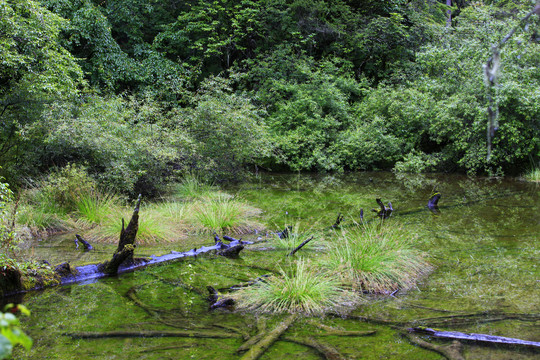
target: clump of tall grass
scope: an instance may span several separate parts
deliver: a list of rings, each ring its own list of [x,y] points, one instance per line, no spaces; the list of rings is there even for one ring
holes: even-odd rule
[[[205,199],[193,203],[190,209],[192,213],[192,223],[195,231],[200,232],[224,232],[223,231],[241,234],[249,232],[256,228],[260,228],[260,225],[253,219],[260,211],[231,196],[225,194],[218,197]]]
[[[177,225],[172,222],[167,214],[162,209],[150,207],[144,207],[140,209],[140,215],[138,221],[137,243],[147,244],[163,242],[171,242],[182,236],[181,231]],[[104,219],[101,224],[90,232],[90,236],[105,242],[115,243],[118,241],[122,227],[122,223],[121,219],[124,218],[126,228],[131,218],[132,210],[126,207],[120,210],[116,213],[109,216]]]
[[[338,285],[339,281],[326,273],[319,272],[316,267],[300,258],[295,264],[291,264],[288,270],[280,269],[281,276],[273,276],[252,286],[243,288],[232,295],[237,302],[236,309],[265,313],[301,313],[309,316],[314,315],[321,315],[327,312],[336,310],[343,307],[352,307],[359,299],[357,295],[344,289]]]
[[[382,293],[399,289],[407,289],[413,287],[421,276],[430,271],[431,267],[427,262],[423,254],[412,247],[414,237],[402,229],[382,223],[368,225],[364,224],[355,226],[352,230],[342,231],[329,249],[324,265],[329,271],[333,271],[341,277],[341,281],[352,286],[354,290],[376,293]]]
[[[529,181],[536,182],[540,182],[540,168],[534,168],[528,173],[523,177]]]
[[[90,191],[92,192],[81,193],[75,202],[76,209],[77,223],[80,225],[86,225],[88,228],[103,223],[108,218],[119,212],[120,208],[120,202],[119,198],[112,194],[102,193],[95,191]]]
[[[318,235],[309,229],[305,231],[301,231],[299,222],[292,226],[286,226],[284,232],[287,234],[274,234],[274,242],[276,249],[280,250],[284,250],[289,252],[296,248],[303,242],[310,238]]]
[[[174,196],[179,197],[186,200],[192,200],[199,199],[205,197],[210,197],[214,195],[219,193],[215,187],[207,183],[200,177],[194,174],[188,174],[179,182],[181,183],[176,184],[173,190]]]

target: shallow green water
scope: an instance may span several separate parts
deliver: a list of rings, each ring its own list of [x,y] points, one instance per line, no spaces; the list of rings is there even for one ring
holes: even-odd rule
[[[427,252],[435,270],[416,290],[391,296],[372,296],[352,314],[373,318],[408,322],[459,331],[482,333],[540,341],[540,321],[531,319],[484,322],[490,315],[462,325],[418,319],[492,311],[514,314],[538,314],[540,306],[540,281],[538,268],[540,229],[540,186],[511,179],[493,180],[452,175],[399,176],[389,173],[363,173],[339,176],[285,175],[265,175],[254,182],[227,189],[264,210],[262,217],[270,229],[281,229],[287,224],[299,223],[302,228],[323,228],[333,224],[338,213],[346,215],[344,226],[358,218],[362,207],[367,221],[375,221],[376,216],[368,210],[376,207],[375,198],[391,201],[396,212],[386,221],[398,223],[418,235],[416,247]],[[88,284],[59,287],[25,295],[24,302],[32,311],[32,317],[22,324],[36,343],[29,353],[18,352],[16,359],[239,359],[235,351],[243,342],[242,338],[212,339],[168,337],[154,338],[73,339],[63,334],[76,332],[193,330],[235,333],[234,328],[253,335],[257,333],[255,316],[223,310],[208,311],[205,286],[224,288],[256,278],[286,260],[284,250],[272,250],[273,243],[263,243],[246,248],[238,261],[210,256],[184,260]],[[441,359],[440,355],[412,345],[391,327],[355,320],[327,317],[317,322],[345,330],[377,330],[376,335],[365,337],[316,336],[322,341],[335,347],[348,359]],[[101,247],[94,253],[82,254],[72,249],[72,241],[66,237],[42,241],[35,251],[54,262],[69,258],[75,265],[107,258],[113,248]],[[465,345],[466,359],[532,359],[539,355],[528,351]],[[261,359],[320,359],[320,355],[313,349],[287,341],[277,341]],[[312,335],[324,332],[303,318],[286,333],[292,336]],[[427,200],[434,189],[441,191],[440,214],[434,214],[425,207]],[[161,254],[170,250],[188,249],[168,248],[138,248],[137,255]],[[311,244],[301,251],[303,256],[319,256],[318,244]],[[269,329],[283,317],[266,316]],[[211,243],[211,239],[193,238],[193,244]],[[125,294],[134,294],[137,302]]]

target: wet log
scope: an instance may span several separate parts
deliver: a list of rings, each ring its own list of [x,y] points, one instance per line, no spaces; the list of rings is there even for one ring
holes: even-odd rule
[[[346,358],[342,355],[333,347],[327,344],[324,344],[309,337],[297,337],[285,336],[280,339],[290,342],[292,342],[312,348],[318,351],[322,355],[324,356],[326,360],[346,360]]]
[[[381,209],[372,209],[372,211],[377,213],[377,216],[381,217],[383,219],[390,217],[390,216],[394,210],[390,201],[387,206],[385,206],[380,198],[377,198],[376,201],[380,208]]]
[[[339,227],[344,218],[344,216],[340,213],[339,212],[335,222],[335,223],[330,227],[335,228]]]
[[[211,286],[207,286],[207,291],[208,289],[209,295],[208,299],[210,302],[210,308],[211,310],[219,308],[226,308],[231,307],[235,303],[234,299],[225,297],[214,288]]]
[[[304,241],[298,246],[290,252],[287,256],[291,256],[293,255],[299,250],[313,239],[313,236],[310,237],[310,238]]]
[[[274,342],[278,340],[281,335],[295,322],[298,317],[298,314],[291,314],[283,321],[273,330],[269,332],[250,348],[246,353],[240,360],[255,360],[259,358]]]
[[[284,239],[288,238],[292,230],[292,226],[286,226],[284,230],[282,231],[277,233],[277,234],[280,239]]]
[[[441,331],[424,327],[416,327],[407,329],[411,332],[426,334],[436,338],[448,339],[478,343],[483,343],[503,345],[516,346],[540,349],[540,342],[530,341],[513,338],[483,334],[479,334],[473,333],[469,334],[465,333],[449,331]]]
[[[79,242],[83,245],[84,249],[84,251],[89,251],[93,249],[92,245],[89,243],[83,238],[78,234],[76,234],[75,237],[76,237],[75,240],[76,247],[78,250],[79,244]]]
[[[450,360],[465,360],[462,354],[463,349],[463,345],[458,341],[453,341],[451,345],[438,345],[430,343],[411,333],[407,333],[403,335],[405,335],[411,343],[415,344],[421,347],[438,353],[444,356]]]
[[[240,251],[244,249],[244,245],[243,244],[239,244],[232,246],[221,244],[225,246],[222,246],[217,252],[218,255],[230,258],[238,258],[239,256]]]
[[[235,338],[241,338],[242,335],[231,332],[205,331],[199,331],[187,330],[183,331],[179,330],[173,331],[121,331],[99,332],[84,332],[66,333],[62,335],[68,336],[74,339],[88,339],[111,338],[136,338],[140,337],[144,338],[161,337],[176,337],[199,338],[216,338],[220,339]]]

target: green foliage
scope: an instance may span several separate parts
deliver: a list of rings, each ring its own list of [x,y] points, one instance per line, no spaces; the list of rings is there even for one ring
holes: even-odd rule
[[[12,352],[13,347],[20,344],[28,350],[32,347],[32,340],[24,333],[20,327],[20,320],[14,315],[13,311],[15,312],[20,311],[22,315],[30,316],[30,311],[23,305],[18,305],[8,304],[4,309],[4,313],[0,312],[0,359],[6,359],[10,357]]]
[[[292,313],[300,313],[310,316],[317,316],[341,306],[352,306],[357,300],[356,296],[340,287],[335,278],[316,270],[316,266],[300,258],[296,263],[291,264],[287,269],[280,269],[281,275],[262,280],[252,286],[243,288],[232,295],[237,300],[236,308],[259,312],[281,313],[285,312]]]
[[[92,97],[79,104],[57,104],[44,114],[44,119],[37,130],[43,133],[44,143],[40,153],[27,155],[36,157],[27,159],[31,162],[62,164],[75,161],[85,163],[89,173],[94,175],[101,184],[112,191],[133,196],[140,193],[146,196],[155,196],[174,174],[172,170],[172,163],[181,168],[180,158],[187,156],[189,141],[180,129],[171,128],[168,124],[173,122],[158,104],[152,100],[140,101],[133,99]]]
[[[185,127],[187,131],[195,141],[195,152],[197,171],[206,173],[211,178],[220,180],[227,179],[238,179],[242,174],[243,166],[256,163],[261,159],[270,156],[273,147],[267,135],[267,129],[262,120],[263,112],[252,104],[248,98],[232,92],[226,79],[211,76],[202,86],[202,90],[198,97],[197,104],[194,109],[187,109],[185,113],[186,119]]]
[[[12,204],[13,194],[8,185],[1,180],[3,180],[0,176],[0,249],[8,250],[13,251],[16,245],[15,236],[10,224],[10,216],[9,211]]]
[[[72,55],[58,44],[59,32],[66,21],[57,15],[41,7],[38,2],[27,0],[16,0],[7,2],[3,0],[0,4],[0,81],[0,115],[2,119],[0,123],[0,158],[4,166],[4,170],[11,181],[23,172],[24,164],[21,160],[21,154],[33,151],[36,139],[26,135],[26,128],[35,123],[46,104],[58,99],[68,100],[75,94],[82,80],[82,71]]]
[[[431,268],[424,259],[422,254],[411,247],[413,239],[412,235],[398,228],[387,227],[382,224],[359,225],[347,231],[343,230],[328,252],[325,267],[339,275],[345,283],[352,285],[353,289],[377,293],[392,291],[399,288],[404,289],[410,288],[415,285],[420,276],[428,272]]]

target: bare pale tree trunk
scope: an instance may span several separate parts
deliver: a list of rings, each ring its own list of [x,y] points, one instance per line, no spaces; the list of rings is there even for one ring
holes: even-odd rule
[[[446,26],[449,27],[451,26],[451,11],[449,8],[447,11],[448,18],[447,16],[447,22]],[[452,1],[450,0],[446,0],[446,5],[449,7],[453,6],[452,5]]]

